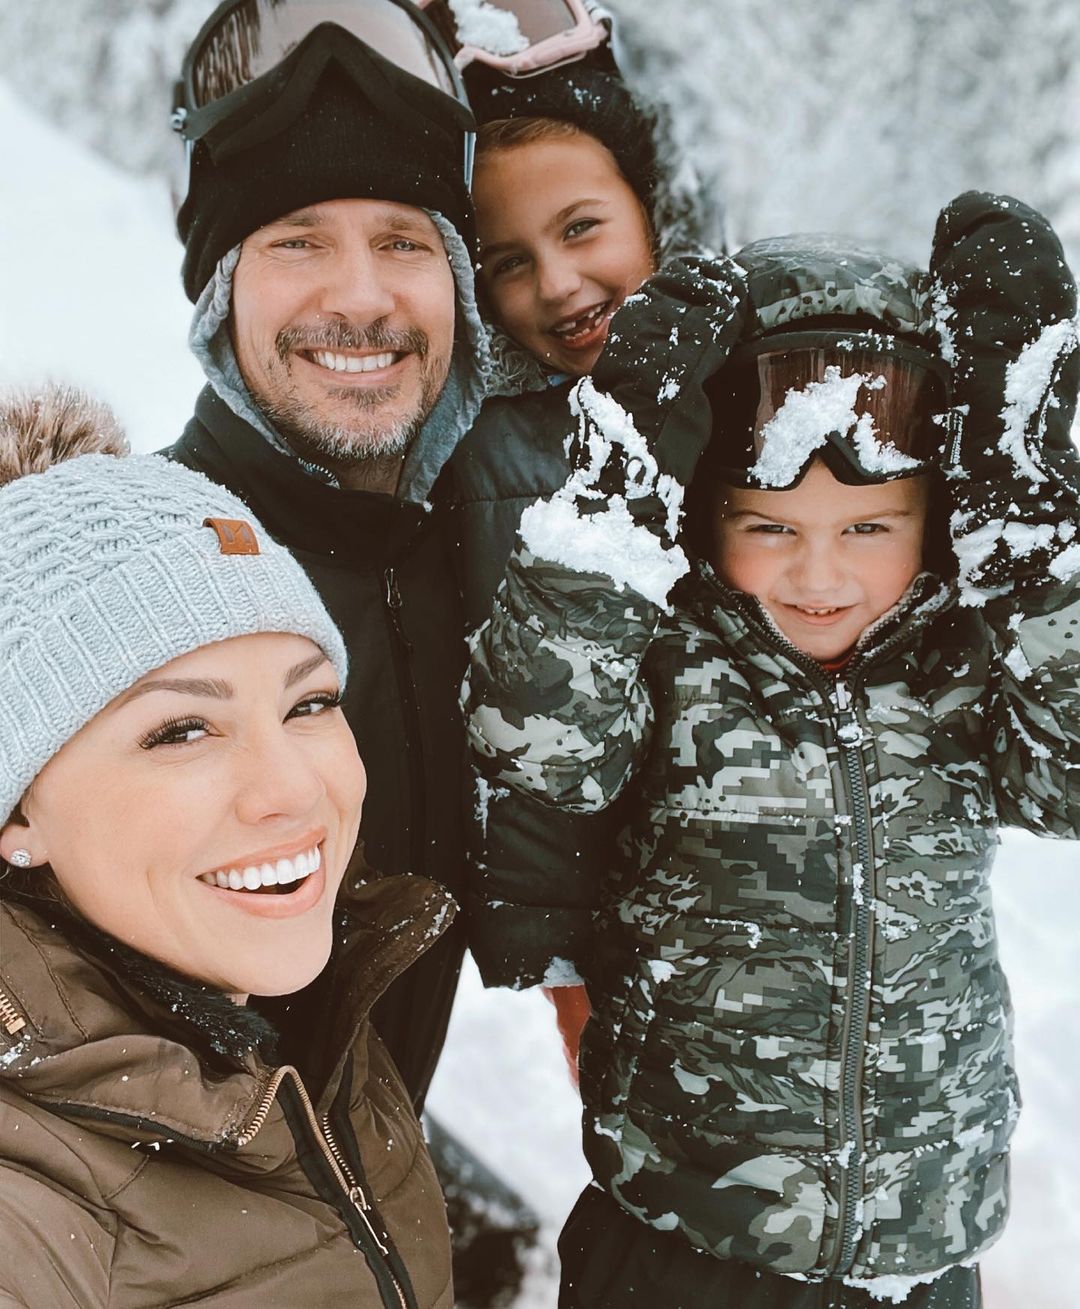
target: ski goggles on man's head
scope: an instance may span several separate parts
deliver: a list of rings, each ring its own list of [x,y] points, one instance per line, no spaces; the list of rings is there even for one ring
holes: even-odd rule
[[[457,66],[463,69],[474,63],[484,64],[512,77],[531,76],[576,60],[604,44],[610,38],[610,25],[581,0],[416,0],[451,44]]]
[[[185,141],[189,158],[195,143],[205,142],[215,158],[224,158],[274,134],[299,115],[328,64],[338,63],[371,100],[385,106],[387,118],[413,122],[422,130],[465,134],[463,169],[466,185],[470,185],[475,128],[458,68],[433,22],[409,0],[225,0],[205,23],[186,54],[175,95],[172,127]]]
[[[733,486],[779,490],[799,484],[815,456],[821,457],[838,480],[849,484],[874,484],[925,473],[934,466],[945,437],[944,416],[947,405],[948,371],[942,361],[923,349],[883,333],[816,330],[788,333],[759,339],[739,349],[708,386],[715,430],[708,463],[713,475]]]

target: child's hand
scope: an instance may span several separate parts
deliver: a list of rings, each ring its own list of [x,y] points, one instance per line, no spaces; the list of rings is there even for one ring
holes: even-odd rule
[[[730,260],[685,260],[672,262],[623,305],[615,316],[605,352],[591,377],[584,377],[571,391],[568,404],[577,424],[564,443],[572,470],[569,479],[553,496],[524,510],[518,531],[526,554],[583,572],[603,573],[618,586],[629,586],[654,604],[665,605],[673,585],[689,568],[687,557],[677,542],[685,488],[712,434],[712,412],[703,385],[722,365],[741,332],[747,293],[743,271]]]
[[[963,406],[960,440],[954,444],[956,470],[962,477],[1043,480],[1046,451],[1066,446],[1076,399],[1075,370],[1064,367],[1076,348],[1076,289],[1057,236],[1043,215],[1010,198],[969,191],[955,200],[939,215],[931,261],[944,354],[954,371],[954,404]]]
[[[541,988],[544,995],[555,1006],[557,1026],[562,1039],[564,1054],[572,1082],[576,1088],[579,1084],[578,1064],[581,1036],[592,1012],[585,985],[552,988],[546,987]]]

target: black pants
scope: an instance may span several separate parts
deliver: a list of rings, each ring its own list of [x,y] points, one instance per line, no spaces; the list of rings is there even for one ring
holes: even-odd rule
[[[656,1231],[627,1214],[603,1191],[591,1185],[580,1197],[563,1230],[558,1245],[563,1268],[558,1309],[882,1309],[882,1301],[874,1301],[865,1290],[844,1286],[842,1282],[804,1283],[697,1251],[680,1234]],[[901,1309],[981,1309],[978,1269],[955,1267],[929,1284],[914,1287]]]

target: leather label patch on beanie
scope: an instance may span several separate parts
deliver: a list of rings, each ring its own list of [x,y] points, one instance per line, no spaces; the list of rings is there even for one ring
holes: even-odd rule
[[[219,518],[207,518],[202,525],[212,527],[217,534],[221,553],[228,555],[258,555],[260,551],[258,541],[253,529],[247,521]]]

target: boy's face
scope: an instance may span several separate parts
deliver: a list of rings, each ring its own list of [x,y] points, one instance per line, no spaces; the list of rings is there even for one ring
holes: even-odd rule
[[[590,373],[603,348],[612,314],[655,270],[648,222],[640,201],[620,172],[612,154],[595,138],[577,131],[571,136],[531,142],[485,153],[478,159],[474,192],[481,251],[481,280],[499,324],[553,370],[580,376]]]
[[[927,477],[917,477],[866,486],[850,486],[837,481],[822,460],[815,459],[800,485],[780,491],[719,487],[713,524],[713,564],[724,583],[758,598],[784,636],[802,651],[823,662],[838,659],[851,649],[864,629],[894,606],[921,570],[928,495]]]

